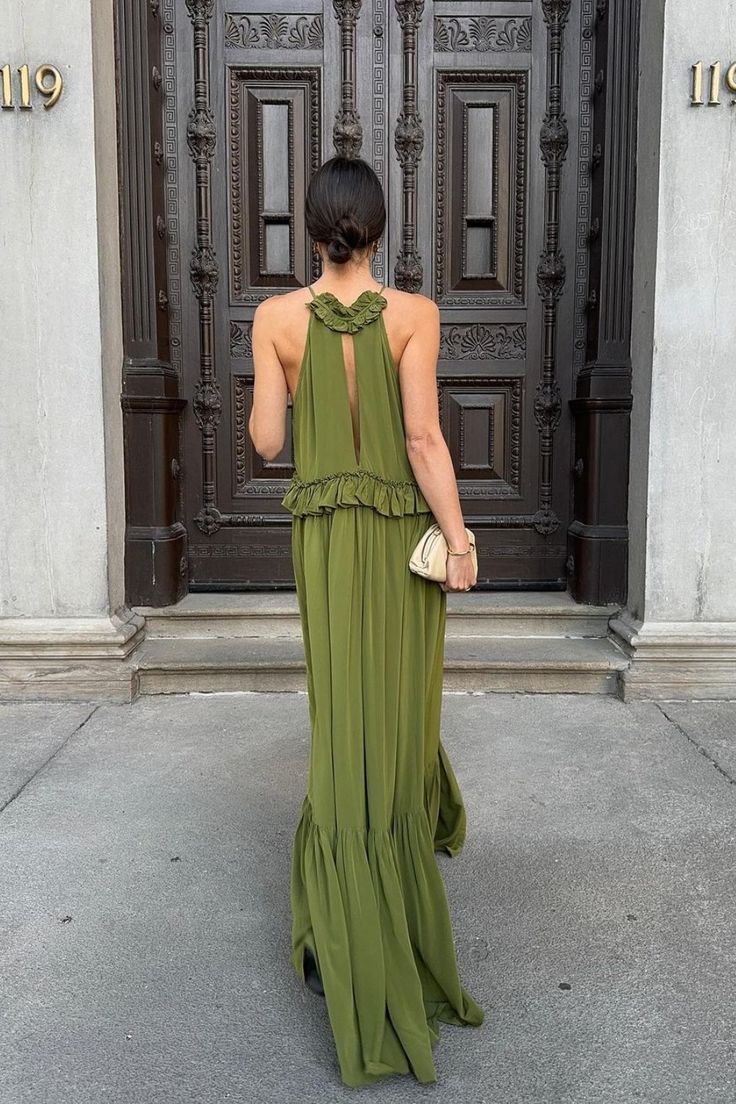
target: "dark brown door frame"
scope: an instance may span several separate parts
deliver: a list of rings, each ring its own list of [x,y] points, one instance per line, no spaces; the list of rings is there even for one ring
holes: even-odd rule
[[[570,402],[575,424],[573,472],[573,521],[568,530],[568,576],[572,595],[582,603],[624,603],[627,599],[629,450],[632,391],[630,352],[634,231],[639,0],[596,0],[590,32],[594,74],[591,91],[592,121],[589,156],[590,190],[590,220],[588,232],[588,295],[584,338],[585,362],[576,379],[576,395]]]
[[[628,544],[627,511],[631,375],[630,346],[634,215],[637,60],[639,1],[587,0],[582,7],[582,46],[592,60],[588,161],[577,168],[589,174],[579,190],[589,198],[590,220],[587,230],[587,316],[572,356],[582,359],[570,405],[574,415],[575,445],[572,467],[573,520],[568,530],[568,573],[572,594],[583,603],[626,601]],[[173,363],[168,310],[166,168],[163,132],[162,45],[162,6],[158,0],[118,0],[116,11],[121,233],[124,333],[123,397],[126,474],[126,582],[128,603],[158,606],[175,603],[188,591],[186,534],[181,511],[180,464],[180,415],[186,403],[180,396],[180,376]],[[543,0],[550,9],[569,13],[570,0]]]
[[[118,0],[116,7],[116,79],[118,108],[121,253],[124,351],[122,397],[125,467],[126,519],[125,548],[126,599],[130,605],[164,606],[179,601],[187,592],[186,530],[181,521],[179,483],[180,461],[179,418],[186,401],[179,396],[179,374],[172,365],[168,307],[166,201],[161,46],[161,12],[158,0]]]

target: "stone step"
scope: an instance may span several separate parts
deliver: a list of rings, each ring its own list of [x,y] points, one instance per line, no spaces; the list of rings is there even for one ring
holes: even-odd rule
[[[528,639],[480,637],[447,638],[445,648],[444,690],[617,694],[620,673],[628,667],[628,660],[610,638]],[[224,639],[147,638],[136,654],[140,694],[201,692],[280,691],[306,690],[306,673],[302,641],[292,636]]]
[[[588,606],[577,603],[566,592],[476,592],[448,594],[447,638],[460,637],[578,638],[606,636],[609,619],[620,612],[620,606]],[[297,599],[294,590],[267,593],[233,594],[190,594],[175,606],[160,608],[138,607],[137,611],[145,616],[147,639],[162,639],[301,638]]]

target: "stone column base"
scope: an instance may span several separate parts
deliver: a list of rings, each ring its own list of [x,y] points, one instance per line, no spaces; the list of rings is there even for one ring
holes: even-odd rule
[[[677,700],[736,699],[736,622],[641,622],[625,610],[609,620],[609,635],[630,659],[630,666],[620,674],[621,697],[625,701],[642,699]]]
[[[145,636],[145,620],[141,615],[124,608],[111,616],[82,618],[21,618],[0,620],[0,699],[32,699],[132,701],[138,693],[138,677],[132,655]]]

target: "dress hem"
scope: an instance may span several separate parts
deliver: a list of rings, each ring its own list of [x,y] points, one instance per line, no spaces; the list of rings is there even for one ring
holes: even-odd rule
[[[482,1009],[460,982],[445,889],[433,851],[441,848],[457,855],[465,836],[465,812],[449,762],[441,749],[425,779],[425,798],[418,808],[397,812],[387,826],[329,826],[315,822],[309,792],[305,795],[295,837],[292,862],[293,917],[291,962],[301,981],[305,982],[304,959],[306,947],[312,952],[320,975],[336,1045],[341,1077],[345,1085],[358,1086],[388,1075],[411,1072],[421,1084],[437,1080],[432,1052],[439,1036],[438,1023],[479,1026],[485,1017]]]

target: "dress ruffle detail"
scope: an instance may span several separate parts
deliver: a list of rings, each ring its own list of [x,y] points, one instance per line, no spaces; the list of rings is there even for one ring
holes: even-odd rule
[[[391,480],[364,468],[334,473],[317,479],[303,481],[294,475],[280,504],[295,516],[302,516],[320,514],[345,506],[367,506],[386,516],[400,516],[431,512],[429,505],[416,482],[409,480]]]
[[[387,305],[387,299],[378,292],[366,290],[350,305],[344,304],[330,292],[323,292],[315,296],[308,302],[308,306],[327,327],[337,332],[355,333],[377,317]]]
[[[477,1026],[483,1022],[484,1012],[460,982],[444,884],[433,852],[437,843],[425,807],[396,815],[389,828],[329,828],[316,824],[308,794],[304,800],[296,832],[291,874],[294,908],[291,962],[303,982],[305,948],[312,952],[321,976],[329,1018],[333,1026],[342,1081],[349,1086],[365,1085],[387,1075],[411,1072],[422,1084],[437,1081],[432,1051],[439,1037],[439,1022]]]

